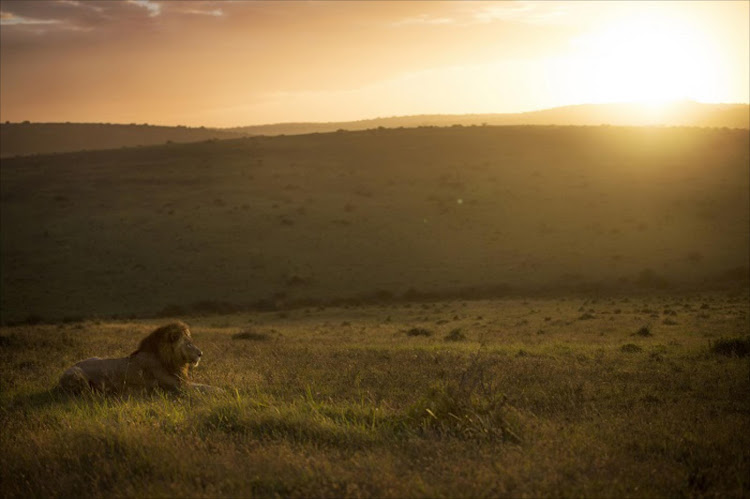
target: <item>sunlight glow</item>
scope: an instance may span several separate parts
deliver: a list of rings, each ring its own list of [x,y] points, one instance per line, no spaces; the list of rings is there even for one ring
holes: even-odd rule
[[[600,31],[579,38],[573,43],[582,58],[581,63],[586,91],[591,102],[635,101],[656,103],[685,99],[713,102],[720,98],[721,86],[716,77],[722,57],[706,34],[687,21],[673,16],[640,16],[623,20]]]

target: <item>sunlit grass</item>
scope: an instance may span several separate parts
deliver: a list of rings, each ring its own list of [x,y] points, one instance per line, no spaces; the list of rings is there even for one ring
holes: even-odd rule
[[[119,495],[157,496],[420,497],[573,496],[585,497],[700,496],[742,497],[749,489],[745,466],[750,458],[750,383],[746,358],[715,352],[721,338],[743,338],[748,328],[748,303],[740,296],[710,295],[692,297],[663,295],[636,298],[452,302],[315,310],[186,318],[206,359],[193,373],[196,381],[225,387],[225,394],[176,396],[162,393],[71,398],[50,390],[65,366],[88,355],[121,355],[157,322],[87,323],[3,328],[0,332],[0,487],[5,497]],[[650,315],[676,309],[677,326],[667,326]],[[581,308],[594,310],[592,319],[580,320]],[[426,328],[432,335],[409,335],[413,328]],[[458,328],[464,339],[445,341]],[[647,324],[650,336],[639,333]]]

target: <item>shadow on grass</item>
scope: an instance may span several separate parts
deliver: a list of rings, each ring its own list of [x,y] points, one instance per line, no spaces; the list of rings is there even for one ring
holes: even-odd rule
[[[39,392],[17,394],[2,403],[8,409],[15,409],[22,408],[32,410],[37,410],[66,404],[75,397],[60,390],[55,388]]]
[[[20,393],[10,397],[1,403],[8,410],[25,410],[34,411],[73,404],[90,406],[99,405],[114,405],[132,402],[166,401],[177,402],[184,399],[195,397],[207,397],[211,395],[196,393],[180,392],[174,393],[161,390],[147,391],[134,391],[123,393],[108,393],[92,392],[72,393],[56,387],[44,391],[28,393]]]

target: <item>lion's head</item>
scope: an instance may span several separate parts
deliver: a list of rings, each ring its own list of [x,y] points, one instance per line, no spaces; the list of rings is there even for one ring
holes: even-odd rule
[[[139,353],[151,353],[161,362],[168,371],[186,378],[188,373],[188,365],[197,366],[202,355],[202,351],[193,344],[189,328],[185,323],[179,321],[160,327],[141,340],[136,351],[131,354],[131,358]]]

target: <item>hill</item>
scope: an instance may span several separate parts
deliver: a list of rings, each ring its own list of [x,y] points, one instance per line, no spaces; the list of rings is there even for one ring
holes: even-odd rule
[[[500,294],[643,291],[748,285],[750,141],[746,130],[675,128],[559,127],[489,127],[391,129],[275,137],[255,137],[220,141],[3,159],[0,193],[2,321],[73,316],[171,313],[244,307],[268,308],[346,300],[423,299],[438,296],[480,297]]]
[[[457,125],[467,126],[482,125],[500,126],[513,125],[598,126],[604,124],[615,126],[672,126],[750,128],[750,106],[743,104],[706,104],[683,101],[670,103],[662,106],[628,103],[575,105],[524,113],[506,114],[427,115],[381,118],[349,122],[313,123],[285,123],[229,128],[235,132],[251,135],[268,135],[318,133],[331,132],[341,129],[348,130],[362,130],[383,127],[387,128],[433,126],[443,127]]]
[[[8,157],[20,155],[39,154],[85,150],[96,150],[160,144],[167,142],[192,142],[204,140],[234,138],[240,135],[234,132],[203,128],[190,128],[182,126],[173,127],[131,124],[131,125],[87,123],[5,123],[0,126],[0,157]]]
[[[349,122],[307,123],[279,123],[219,129],[157,126],[80,123],[7,123],[0,125],[0,157],[86,150],[97,150],[160,144],[171,142],[179,143],[262,135],[271,136],[334,132],[340,130],[355,131],[382,128],[412,128],[426,126],[444,127],[457,126],[557,125],[562,126],[598,126],[604,124],[615,126],[669,126],[750,128],[750,106],[742,104],[706,104],[684,101],[661,106],[653,106],[642,104],[597,104],[561,107],[526,113],[504,114],[428,115],[380,118]]]

